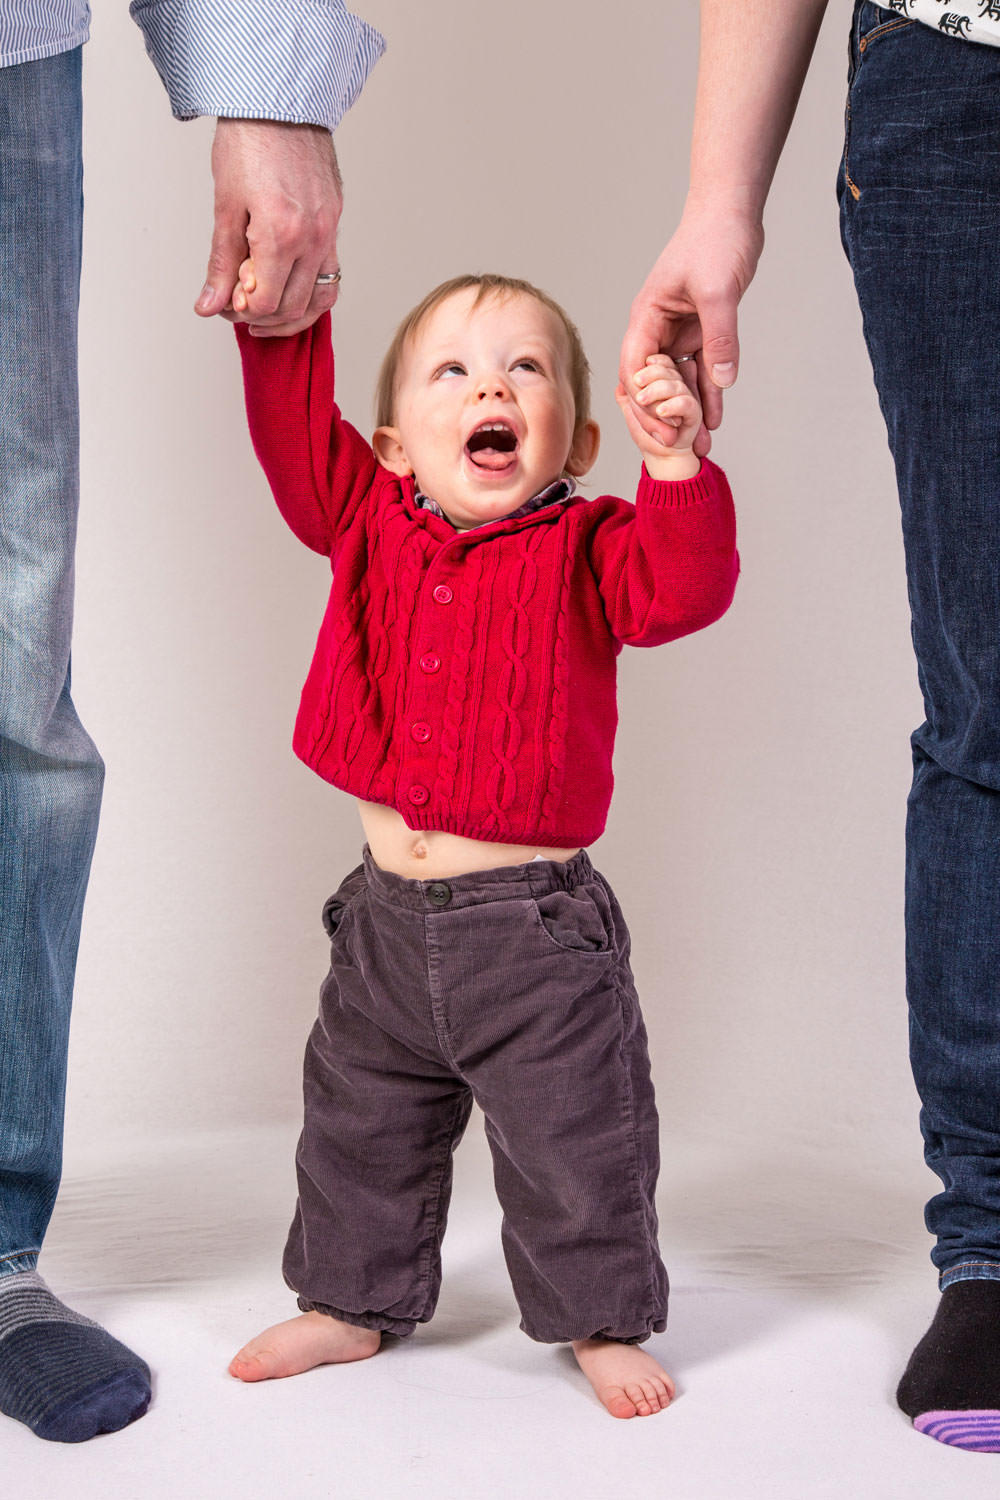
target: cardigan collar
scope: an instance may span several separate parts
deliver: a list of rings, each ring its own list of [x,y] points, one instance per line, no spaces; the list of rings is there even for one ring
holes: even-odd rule
[[[479,526],[466,528],[468,530],[477,530],[480,526],[493,524],[497,521],[510,521],[523,518],[548,505],[567,501],[572,496],[576,488],[575,482],[570,476],[563,476],[544,488],[509,515],[497,518],[493,521],[479,523]],[[453,525],[445,515],[436,501],[414,486],[414,500],[417,508],[425,510],[445,521],[449,525]]]

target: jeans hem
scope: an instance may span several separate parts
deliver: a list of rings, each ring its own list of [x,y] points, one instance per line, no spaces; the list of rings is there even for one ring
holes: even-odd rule
[[[0,1257],[0,1277],[12,1276],[28,1271],[33,1271],[37,1269],[38,1251],[22,1250]]]
[[[955,1282],[973,1280],[993,1280],[1000,1281],[1000,1262],[985,1260],[963,1262],[940,1272],[939,1277],[939,1289],[942,1291]]]

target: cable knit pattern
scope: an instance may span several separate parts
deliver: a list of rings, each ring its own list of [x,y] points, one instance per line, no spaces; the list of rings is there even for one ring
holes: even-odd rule
[[[472,551],[465,569],[460,593],[451,670],[443,716],[438,774],[434,789],[437,805],[454,807],[464,711],[469,683],[470,662],[475,639],[474,628],[482,578],[482,549]]]
[[[407,539],[404,549],[402,566],[398,562],[399,617],[404,627],[398,631],[399,660],[392,719],[394,724],[401,725],[411,670],[411,627],[417,605],[417,598],[424,561],[423,537],[415,531]],[[394,751],[398,748],[395,735],[391,736],[388,760],[391,766],[391,785],[396,793],[400,771]]]
[[[549,718],[548,748],[549,752],[549,774],[546,794],[542,809],[541,833],[546,833],[556,826],[565,769],[565,748],[567,736],[569,658],[569,634],[568,627],[572,564],[572,558],[567,554],[563,561],[560,592],[555,615],[554,663],[551,712]]]
[[[617,720],[616,660],[623,644],[656,645],[701,628],[725,612],[739,572],[732,502],[724,474],[707,460],[694,480],[656,483],[643,471],[635,505],[608,495],[588,502],[578,496],[463,532],[416,504],[412,480],[400,480],[377,465],[369,445],[340,415],[334,399],[328,315],[289,339],[254,340],[238,325],[252,437],[282,513],[298,537],[333,560],[333,585],[295,726],[294,749],[322,777],[356,796],[396,807],[412,829],[439,829],[485,840],[571,847],[591,843],[604,829],[612,787],[611,761]]]
[[[399,593],[395,590],[384,590],[383,595],[383,612],[370,674],[373,684],[379,685],[378,718],[378,732],[369,736],[367,769],[364,774],[364,790],[358,794],[366,800],[385,801],[391,794],[392,776],[387,778],[389,753],[391,744],[393,716],[385,711],[381,699],[381,684],[392,677],[391,645],[397,626]],[[382,565],[380,558],[382,539],[377,529],[370,527],[368,533],[369,567],[373,574],[378,572]]]
[[[506,810],[514,800],[518,790],[516,767],[522,736],[519,714],[527,683],[527,673],[524,660],[530,644],[530,625],[526,604],[532,597],[539,573],[530,554],[530,536],[519,537],[521,556],[509,578],[508,594],[509,608],[501,630],[501,640],[506,660],[499,673],[498,692],[498,713],[494,719],[492,739],[496,763],[487,778],[486,795],[493,821],[487,820],[487,828],[496,830],[495,839],[508,842],[509,826]]]

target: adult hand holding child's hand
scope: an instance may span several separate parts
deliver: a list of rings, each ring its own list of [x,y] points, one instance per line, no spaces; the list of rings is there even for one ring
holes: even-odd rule
[[[342,206],[342,187],[332,136],[324,127],[267,121],[219,118],[211,157],[215,182],[215,226],[205,286],[194,307],[200,316],[221,315],[228,320],[253,323],[260,335],[285,336],[307,328],[337,300],[337,283],[316,284],[317,275],[337,271],[337,232]],[[255,289],[240,310],[234,310],[231,297],[240,265],[250,253],[255,265]]]
[[[648,356],[643,366],[629,376],[628,387],[621,381],[616,391],[616,397],[631,435],[642,455],[650,476],[655,479],[679,479],[692,476],[700,469],[700,459],[693,453],[693,446],[702,426],[702,409],[696,392],[690,388],[676,363],[666,355],[658,353]],[[669,433],[669,444],[648,432],[651,424]]]
[[[668,447],[675,443],[674,433],[649,408],[640,403],[632,372],[641,370],[649,356],[662,351],[677,358],[697,353],[698,358],[685,367],[697,381],[705,416],[694,443],[694,452],[703,457],[711,448],[710,431],[721,425],[723,391],[736,381],[739,357],[737,306],[754,274],[763,246],[763,231],[757,218],[728,207],[688,207],[676,232],[662,252],[633,303],[621,353],[620,379],[630,399],[633,415],[646,434]]]

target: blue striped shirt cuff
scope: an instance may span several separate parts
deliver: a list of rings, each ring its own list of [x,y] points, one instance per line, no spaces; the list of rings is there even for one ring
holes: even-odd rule
[[[347,10],[342,0],[132,0],[129,11],[143,32],[149,54],[167,90],[174,115],[181,120],[208,114],[322,125],[332,131],[357,98],[369,74],[386,46],[380,32]]]

